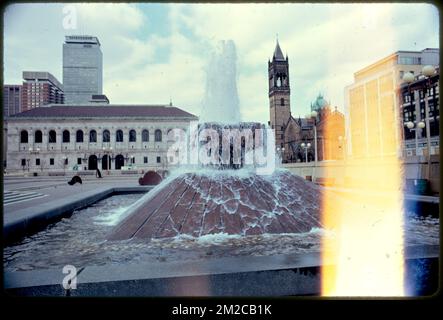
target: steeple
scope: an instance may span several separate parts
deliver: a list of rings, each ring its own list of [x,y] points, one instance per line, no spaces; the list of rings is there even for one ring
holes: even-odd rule
[[[277,39],[276,46],[274,52],[273,59],[277,60],[284,61],[285,59],[283,55],[282,51],[279,45],[278,38]]]
[[[289,65],[288,58],[285,59],[284,57],[277,38],[276,45],[273,56],[272,61],[268,62],[269,88],[269,96],[271,96],[274,91],[278,91],[281,93],[290,94],[289,77]]]
[[[284,137],[286,128],[291,117],[290,104],[290,92],[289,69],[289,60],[284,58],[284,57],[277,38],[276,45],[273,56],[272,61],[268,62],[269,103],[270,103],[270,121],[271,128],[275,130],[275,145],[283,149],[285,142]]]

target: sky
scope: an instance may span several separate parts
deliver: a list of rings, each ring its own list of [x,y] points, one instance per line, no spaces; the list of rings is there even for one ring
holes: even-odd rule
[[[22,71],[49,71],[62,83],[62,46],[65,35],[87,34],[99,37],[103,54],[103,91],[112,103],[131,104],[167,104],[172,100],[173,104],[199,116],[202,107],[206,80],[206,69],[212,53],[220,40],[234,40],[237,51],[237,82],[242,120],[268,123],[269,111],[267,63],[274,51],[277,35],[283,53],[289,57],[292,116],[305,116],[320,91],[332,105],[343,111],[344,87],[353,82],[353,74],[366,66],[399,50],[419,51],[425,48],[439,48],[439,13],[437,8],[430,4],[195,4],[149,4],[145,3],[117,4],[94,3],[90,4],[15,4],[7,6],[4,12],[4,84],[22,84]],[[66,26],[67,16],[74,11],[76,23]]]

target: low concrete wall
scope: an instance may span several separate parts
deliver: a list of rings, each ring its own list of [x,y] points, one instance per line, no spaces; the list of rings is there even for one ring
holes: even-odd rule
[[[438,194],[440,193],[440,160],[439,155],[432,155],[430,163],[429,164],[427,158],[422,156],[416,157],[409,157],[404,160],[404,165],[405,179],[429,179],[430,192]]]
[[[321,295],[321,267],[324,263],[319,252],[307,253],[266,256],[248,256],[230,257],[174,262],[140,262],[136,264],[126,264],[98,266],[88,266],[77,270],[77,289],[65,290],[62,286],[63,277],[62,268],[56,269],[8,272],[4,274],[4,288],[8,294],[20,296],[127,296],[232,296],[277,296],[300,295]],[[431,295],[438,289],[438,265],[439,247],[431,245],[417,245],[405,248],[406,259],[405,274],[407,295]]]
[[[318,161],[316,167],[314,162],[302,163],[288,163],[281,165],[285,168],[291,171],[291,172],[304,178],[311,176],[314,182],[316,178],[320,178],[333,179],[336,186],[342,186],[348,178],[345,171],[346,166],[351,166],[350,162],[340,160]],[[440,194],[440,162],[438,154],[431,157],[430,167],[426,157],[415,157],[405,158],[403,161],[404,179],[429,179],[430,187],[430,192],[433,194]],[[373,166],[379,167],[380,171],[389,170],[391,163],[374,160]],[[428,168],[430,168],[430,175],[428,175]],[[381,179],[380,184],[384,183]]]
[[[287,169],[291,171],[291,172],[304,178],[308,177],[312,177],[314,183],[316,178],[321,178],[334,179],[336,185],[344,185],[344,180],[343,169],[345,165],[344,161],[338,160],[336,161],[319,161],[315,167],[314,162],[302,163],[291,163],[283,164],[282,166]]]

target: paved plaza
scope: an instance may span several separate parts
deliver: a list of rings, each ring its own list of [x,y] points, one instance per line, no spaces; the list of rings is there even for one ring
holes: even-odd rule
[[[116,193],[127,192],[147,192],[153,187],[149,186],[139,186],[138,181],[139,175],[123,176],[111,176],[105,175],[102,179],[94,176],[83,177],[83,184],[68,185],[73,175],[69,175],[54,177],[42,177],[6,176],[4,180],[3,209],[4,214],[3,219],[4,225],[3,232],[5,241],[9,242],[42,229],[51,222],[58,220],[74,211],[91,205]]]
[[[134,187],[138,186],[138,178],[142,175],[120,176],[104,176],[100,179],[93,176],[87,177],[82,177],[83,184],[76,184],[72,186],[67,183],[73,176],[67,174],[66,176],[48,177],[31,177],[5,176],[3,185],[4,191],[3,199],[4,212],[5,216],[10,215],[19,210],[38,206],[53,201],[58,201],[63,198],[68,202],[70,198],[74,196],[78,197],[81,193],[85,196],[94,191],[105,189],[112,187]]]

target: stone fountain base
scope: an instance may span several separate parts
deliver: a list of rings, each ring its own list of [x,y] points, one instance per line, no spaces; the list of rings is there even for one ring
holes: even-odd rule
[[[149,239],[156,238],[165,238],[186,235],[197,237],[210,234],[247,235],[286,233],[304,233],[321,226],[320,219],[320,205],[322,194],[321,189],[312,183],[305,180],[284,170],[279,170],[268,176],[261,176],[248,173],[244,170],[235,170],[231,175],[225,171],[207,173],[186,173],[165,181],[138,202],[128,215],[113,231],[109,236],[108,240],[121,240],[135,238]]]

